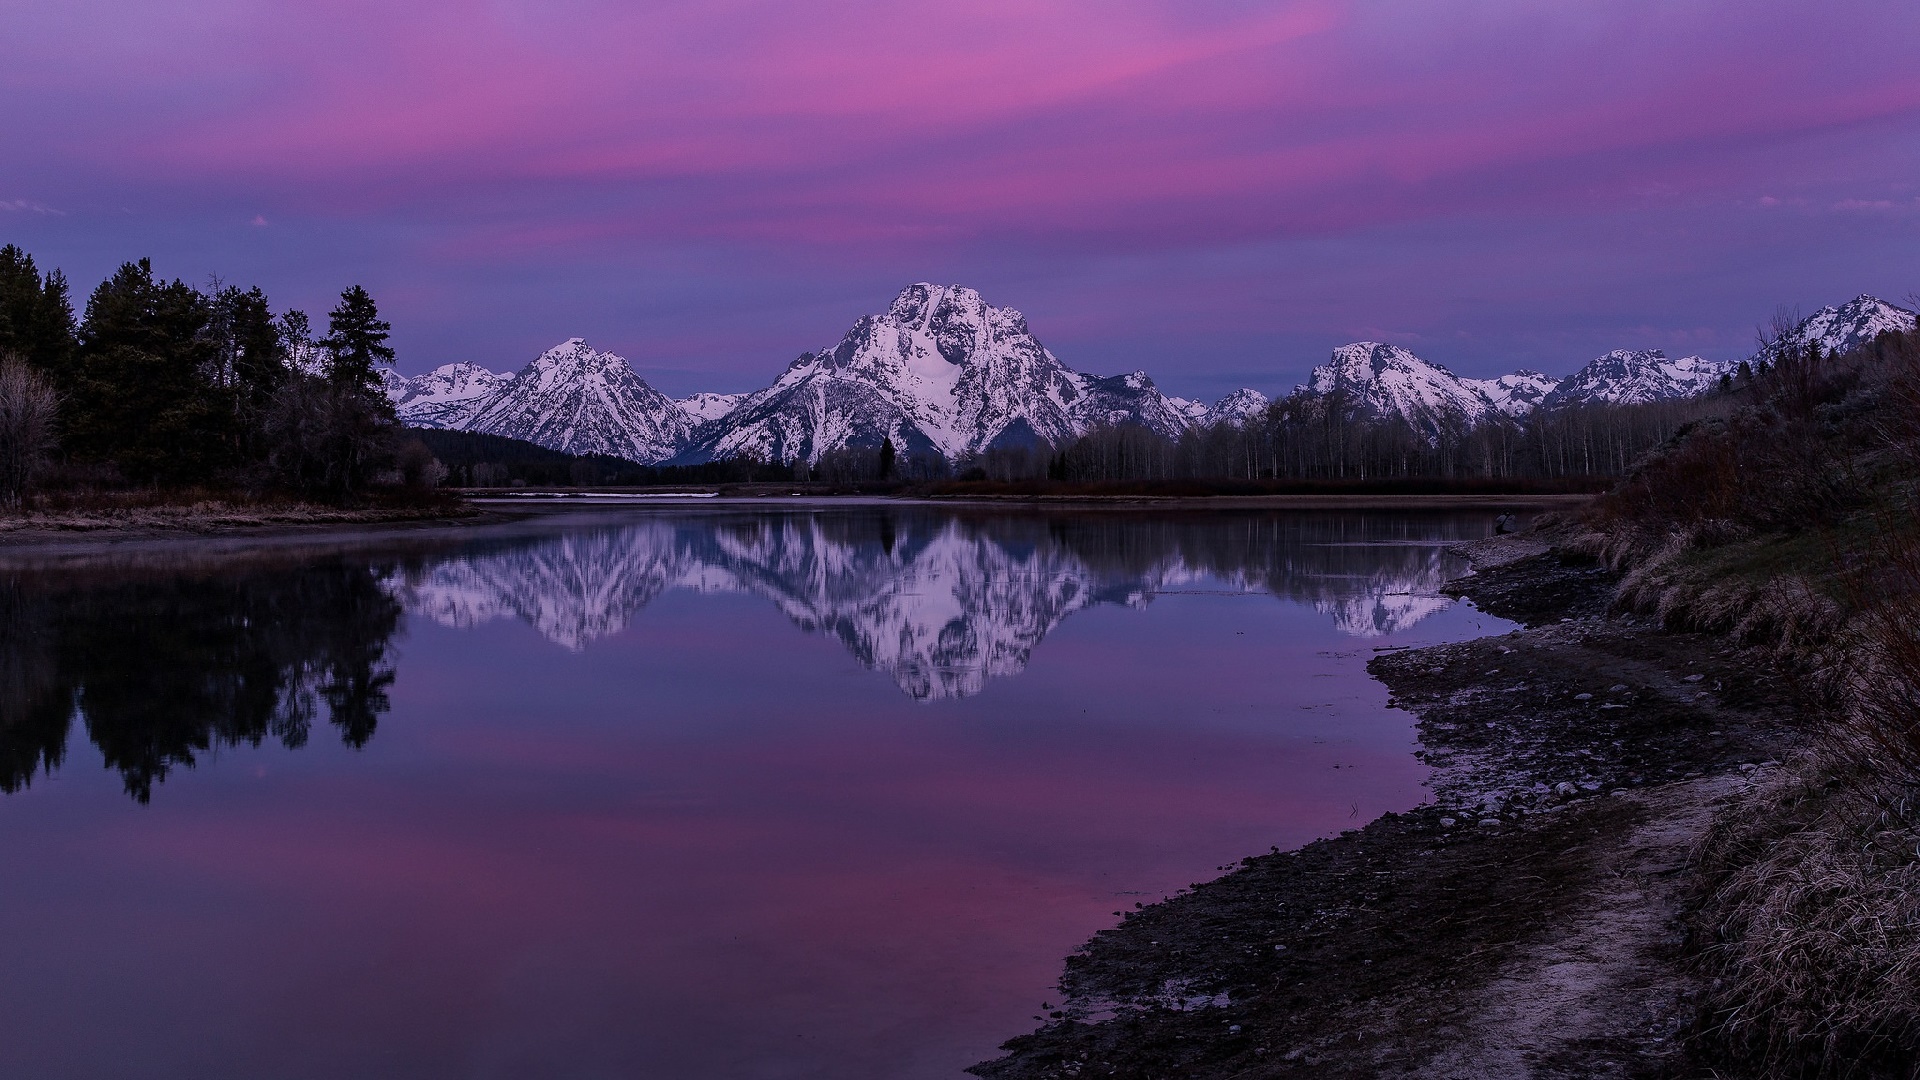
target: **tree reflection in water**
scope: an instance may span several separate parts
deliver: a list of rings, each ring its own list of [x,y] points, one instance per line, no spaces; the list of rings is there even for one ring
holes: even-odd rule
[[[336,559],[298,566],[224,566],[202,575],[183,571],[127,576],[17,572],[0,579],[0,791],[15,792],[62,764],[76,717],[108,766],[120,772],[127,793],[143,804],[171,771],[221,747],[277,741],[290,748],[304,745],[322,715],[349,746],[364,746],[389,706],[387,692],[394,677],[388,651],[403,612],[385,585],[387,573],[363,563]]]

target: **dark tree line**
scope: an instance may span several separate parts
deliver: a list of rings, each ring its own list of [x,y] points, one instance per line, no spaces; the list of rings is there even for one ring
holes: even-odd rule
[[[369,294],[359,286],[348,287],[328,317],[327,334],[315,340],[304,312],[274,314],[265,293],[213,281],[203,288],[157,278],[148,259],[125,263],[91,293],[76,321],[62,272],[40,272],[29,254],[10,244],[0,250],[0,356],[12,358],[58,396],[55,468],[71,482],[103,486],[179,487],[205,485],[260,491],[278,490],[338,501],[353,497],[394,465],[401,432],[381,385],[381,367],[393,363],[390,330]]]
[[[1498,480],[1566,481],[1621,475],[1635,460],[1691,422],[1726,409],[1730,399],[1723,393],[1696,398],[1627,405],[1599,404],[1538,411],[1519,419],[1501,417],[1476,424],[1442,424],[1434,431],[1421,430],[1401,418],[1372,418],[1337,396],[1285,398],[1249,420],[1197,427],[1173,440],[1132,424],[1098,429],[1046,455],[1000,455],[975,464],[992,479],[1016,479],[1040,475],[1063,481],[1226,479],[1300,481]]]

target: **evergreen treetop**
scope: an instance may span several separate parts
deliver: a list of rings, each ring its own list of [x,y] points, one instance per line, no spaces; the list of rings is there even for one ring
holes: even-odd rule
[[[330,355],[327,376],[337,389],[362,389],[377,393],[382,383],[375,364],[392,366],[396,353],[388,344],[392,325],[380,318],[374,300],[362,286],[353,285],[342,292],[340,302],[329,314],[329,335],[322,343]]]

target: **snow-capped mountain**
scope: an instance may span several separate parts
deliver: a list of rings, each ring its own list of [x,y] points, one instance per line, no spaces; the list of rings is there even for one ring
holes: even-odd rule
[[[691,417],[695,424],[717,420],[731,412],[749,395],[745,393],[724,394],[720,393],[703,392],[674,400],[676,404]]]
[[[1824,355],[1848,351],[1870,343],[1881,333],[1889,331],[1914,331],[1917,313],[1863,293],[1844,305],[1824,307],[1766,345],[1750,360],[1769,362],[1789,349],[1803,351],[1811,344],[1818,344]]]
[[[386,388],[396,407],[396,412],[402,423],[416,427],[460,429],[466,425],[490,396],[495,394],[510,381],[510,376],[498,374],[473,363],[455,363],[442,366],[418,377],[388,383]]]
[[[1241,388],[1221,398],[1206,410],[1200,422],[1206,424],[1228,422],[1239,424],[1264,415],[1271,403],[1267,395],[1249,388]]]
[[[1483,394],[1496,411],[1510,417],[1524,416],[1538,406],[1559,384],[1559,380],[1538,372],[1525,369],[1493,379],[1461,380],[1467,385]]]
[[[693,427],[690,417],[678,405],[643,381],[622,357],[592,349],[583,339],[573,338],[539,356],[478,406],[463,429],[524,440],[568,453],[613,455],[644,463],[663,461],[684,445]]]
[[[1484,390],[1441,365],[1429,362],[1396,345],[1360,341],[1335,350],[1329,362],[1314,369],[1307,383],[1295,392],[1325,402],[1328,406],[1377,419],[1400,418],[1428,439],[1437,439],[1442,432],[1470,427],[1500,412]]]
[[[1102,379],[1070,370],[1034,338],[1019,311],[989,305],[971,288],[918,283],[903,289],[884,314],[861,317],[834,347],[802,355],[770,386],[747,397],[723,417],[702,426],[678,460],[692,462],[749,454],[768,460],[818,460],[822,454],[842,446],[877,446],[888,438],[903,452],[939,453],[950,460],[996,447],[1061,442],[1098,424],[1131,421],[1177,436],[1189,423],[1143,372]]]
[[[1097,426],[1133,423],[1173,438],[1196,426],[1243,422],[1264,412],[1270,400],[1248,388],[1209,404],[1164,395],[1144,371],[1101,378],[1070,369],[1035,339],[1019,311],[991,306],[970,288],[917,283],[903,290],[884,313],[859,319],[834,347],[799,357],[767,388],[748,394],[702,393],[671,401],[644,383],[624,360],[571,338],[509,378],[472,364],[451,364],[411,380],[385,370],[382,381],[404,423],[507,435],[568,452],[610,454],[645,463],[693,463],[738,455],[812,463],[841,446],[876,447],[889,438],[902,454],[936,454],[953,461],[988,449],[1063,443]],[[1491,379],[1466,379],[1399,346],[1360,341],[1341,347],[1294,392],[1295,398],[1375,419],[1399,417],[1431,441],[1447,431],[1524,417],[1536,409],[1600,402],[1638,403],[1703,393],[1733,366],[1693,356],[1671,359],[1658,350],[1615,350],[1561,381],[1526,369]],[[1818,342],[1824,352],[1851,350],[1887,330],[1912,330],[1915,313],[1865,295],[1841,306],[1820,309],[1753,359]],[[293,362],[304,369],[315,367],[317,350],[310,347]]]
[[[1553,408],[1600,403],[1633,404],[1693,396],[1712,390],[1732,365],[1695,356],[1669,358],[1660,350],[1614,350],[1587,363],[1578,371],[1560,382],[1541,402],[1542,408]]]

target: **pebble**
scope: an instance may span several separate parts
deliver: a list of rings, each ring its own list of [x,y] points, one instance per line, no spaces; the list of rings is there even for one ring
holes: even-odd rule
[[[1584,693],[1575,694],[1575,700],[1583,701],[1592,700],[1594,696],[1592,693]]]
[[[1457,823],[1457,819],[1453,817],[1442,817],[1438,820],[1442,827],[1449,828],[1454,827]]]
[[[1484,827],[1496,827],[1502,824],[1501,818],[1493,817],[1488,817],[1478,820],[1477,825]]]
[[[1683,681],[1691,683],[1699,682],[1704,679],[1704,675],[1696,673],[1685,677]]]
[[[1577,795],[1579,790],[1576,785],[1570,782],[1563,781],[1554,786],[1553,790],[1556,795],[1563,797],[1572,797]]]
[[[1610,693],[1617,693],[1628,689],[1627,684],[1616,684],[1608,688]]]

